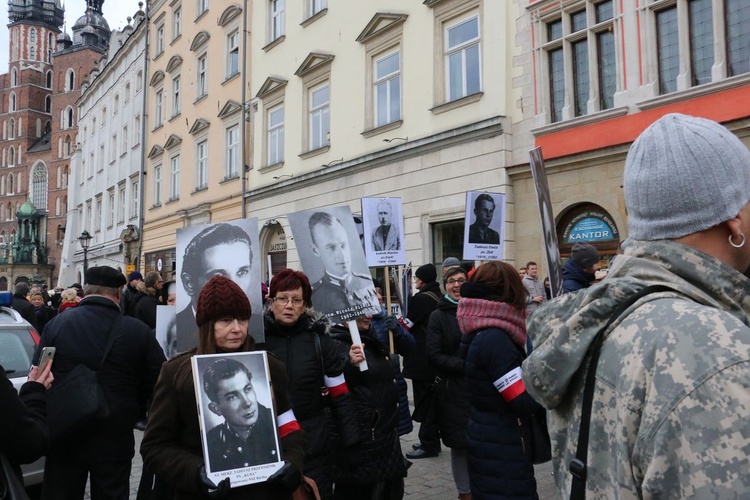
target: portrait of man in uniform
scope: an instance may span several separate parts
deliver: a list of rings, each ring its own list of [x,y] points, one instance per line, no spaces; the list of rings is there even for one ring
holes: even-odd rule
[[[220,357],[211,362],[203,373],[203,390],[210,400],[209,410],[224,421],[210,429],[206,436],[210,470],[214,472],[236,469],[279,461],[278,445],[275,441],[275,429],[272,410],[259,403],[253,384],[253,374],[243,363],[236,359],[225,357]]]
[[[473,212],[475,221],[470,226],[469,231],[468,242],[475,244],[491,244],[495,245],[500,244],[500,234],[489,226],[492,222],[496,206],[495,202],[491,195],[486,193],[482,193],[475,199]]]
[[[260,293],[260,266],[255,257],[258,248],[257,227],[257,218],[185,228],[177,231],[177,252],[178,256],[177,271],[177,347],[180,352],[190,349],[195,345],[195,333],[197,329],[195,321],[195,307],[201,290],[211,277],[220,274],[232,280],[246,292],[254,310],[258,311],[262,310],[262,301]],[[258,343],[264,340],[262,320],[261,314],[251,316],[249,331]]]
[[[377,205],[377,211],[379,226],[374,229],[372,233],[372,240],[374,251],[399,250],[401,246],[400,237],[398,228],[392,220],[394,211],[389,199],[381,199]]]
[[[350,210],[346,206],[337,214],[336,209],[322,210],[305,213],[290,214],[289,218],[298,248],[302,265],[312,282],[312,300],[314,308],[333,321],[342,322],[364,314],[371,314],[377,312],[378,303],[371,277],[368,270]],[[304,237],[297,236],[303,229],[302,220],[306,220]],[[304,243],[309,240],[309,250],[305,252]],[[352,226],[347,228],[342,220]],[[323,270],[322,276],[320,272],[321,266]]]

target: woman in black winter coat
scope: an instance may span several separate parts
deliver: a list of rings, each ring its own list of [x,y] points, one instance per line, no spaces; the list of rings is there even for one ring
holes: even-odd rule
[[[257,346],[274,354],[284,362],[289,379],[292,403],[296,417],[307,437],[308,446],[303,474],[315,480],[322,499],[331,499],[333,482],[330,454],[335,446],[351,446],[363,439],[355,418],[355,412],[342,371],[348,362],[347,350],[334,341],[328,333],[329,323],[310,309],[312,289],[309,280],[302,272],[286,269],[274,276],[270,284],[268,303],[268,309],[264,315],[265,343]],[[330,408],[321,391],[322,386],[329,394]],[[338,429],[337,441],[330,433],[331,428]]]
[[[332,332],[333,338],[349,351],[350,364],[345,368],[345,376],[355,404],[359,424],[366,429],[367,439],[356,447],[336,453],[336,473],[335,500],[359,499],[364,500],[400,500],[404,493],[404,478],[406,474],[406,463],[402,453],[398,432],[398,395],[388,347],[375,338],[375,333],[371,326],[371,316],[365,316],[355,320],[364,346],[364,353],[361,345],[353,345],[348,327],[334,326]],[[369,370],[361,371],[358,366],[366,358]]]
[[[29,373],[27,380],[18,393],[8,378],[4,368],[0,365],[0,449],[14,468],[19,477],[22,478],[19,465],[33,462],[46,453],[48,438],[48,433],[46,423],[46,391],[51,385],[54,379],[51,370],[52,362],[49,362],[41,373],[35,365]]]
[[[525,356],[526,331],[525,290],[517,271],[506,262],[492,261],[481,265],[467,282],[462,285],[457,317],[462,334],[461,353],[466,362],[466,375],[470,404],[470,416],[467,431],[468,459],[472,498],[476,500],[489,499],[537,499],[536,486],[530,452],[523,437],[530,426],[529,417],[543,408],[526,391],[522,379],[521,364]]]
[[[460,296],[460,288],[467,279],[467,274],[461,267],[448,269],[443,278],[443,283],[447,293],[442,297],[435,311],[431,314],[428,326],[426,345],[428,358],[440,378],[438,386],[439,401],[438,406],[438,423],[443,444],[451,449],[451,467],[455,484],[461,500],[471,499],[467,458],[466,432],[469,416],[469,400],[466,384],[464,362],[460,357],[461,333],[456,316]]]

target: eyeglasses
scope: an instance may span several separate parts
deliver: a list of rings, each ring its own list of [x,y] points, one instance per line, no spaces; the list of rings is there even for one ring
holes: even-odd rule
[[[276,303],[280,303],[286,305],[291,302],[293,306],[297,307],[303,304],[304,300],[300,298],[295,297],[291,297],[278,296],[270,299]]]
[[[457,279],[450,279],[446,281],[447,286],[448,285],[459,284],[459,285],[464,283],[468,280],[461,278]]]

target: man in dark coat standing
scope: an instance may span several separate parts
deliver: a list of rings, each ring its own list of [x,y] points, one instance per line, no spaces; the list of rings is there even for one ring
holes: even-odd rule
[[[56,382],[61,384],[73,368],[81,364],[98,370],[98,379],[110,406],[111,417],[88,423],[84,431],[50,443],[46,461],[42,499],[83,498],[87,479],[90,475],[91,499],[129,499],[131,463],[134,453],[133,424],[145,415],[146,403],[152,393],[161,365],[165,360],[163,352],[149,328],[135,318],[120,316],[119,302],[122,288],[126,283],[125,277],[114,268],[103,266],[87,269],[85,295],[78,305],[49,324],[42,336],[34,357],[37,361],[44,346],[56,346],[53,374]],[[102,359],[110,336],[114,336],[113,344],[103,363]],[[48,405],[48,415],[54,414],[51,399]]]
[[[34,307],[27,298],[31,287],[26,282],[21,282],[16,284],[11,306],[14,310],[18,311],[21,316],[32,325],[40,334],[37,322]]]
[[[573,245],[570,258],[565,263],[562,270],[563,278],[563,292],[567,293],[590,287],[595,279],[595,274],[599,267],[600,255],[597,249],[590,244],[581,242],[578,242]]]
[[[414,401],[416,405],[433,382],[436,374],[434,369],[429,363],[426,348],[427,327],[431,313],[436,309],[442,294],[439,284],[436,280],[437,272],[434,264],[428,263],[418,268],[415,273],[415,285],[419,292],[409,301],[408,314],[403,320],[403,325],[413,336],[416,342],[416,347],[413,353],[405,357],[403,374],[407,378],[412,379]],[[437,456],[440,451],[439,428],[433,424],[421,423],[419,431],[420,444],[405,456],[411,459],[417,459]]]
[[[138,283],[142,282],[143,278],[140,272],[134,271],[128,275],[128,282],[121,295],[119,303],[122,314],[128,316],[135,316],[135,308],[136,302],[135,298],[138,293],[137,287]]]

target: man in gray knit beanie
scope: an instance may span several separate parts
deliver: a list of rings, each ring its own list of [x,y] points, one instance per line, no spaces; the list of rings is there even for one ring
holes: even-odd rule
[[[599,284],[542,304],[528,319],[527,331],[536,347],[523,365],[523,382],[528,393],[548,409],[548,421],[553,447],[553,469],[561,496],[609,498],[627,497],[714,498],[750,497],[750,383],[750,279],[745,275],[750,262],[750,150],[728,128],[707,119],[669,113],[648,127],[631,146],[623,175],[629,234],[605,279]],[[584,404],[584,380],[592,372],[590,404]],[[587,455],[576,450],[583,431],[588,436]],[[592,410],[588,419],[582,415],[584,406]]]

